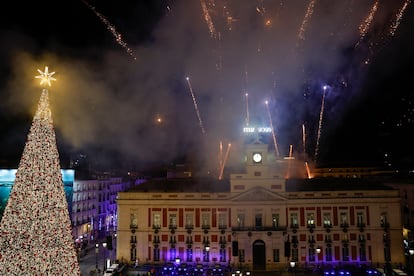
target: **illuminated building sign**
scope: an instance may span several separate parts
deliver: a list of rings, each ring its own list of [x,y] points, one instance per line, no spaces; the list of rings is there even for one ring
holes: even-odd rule
[[[270,127],[244,127],[243,129],[243,133],[249,134],[258,133],[271,133],[272,131]]]

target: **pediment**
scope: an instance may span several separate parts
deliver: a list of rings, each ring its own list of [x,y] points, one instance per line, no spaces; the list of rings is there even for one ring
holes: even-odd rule
[[[257,187],[252,188],[236,196],[231,200],[236,201],[284,201],[287,199],[286,198],[276,193],[270,191],[262,187],[257,186]]]

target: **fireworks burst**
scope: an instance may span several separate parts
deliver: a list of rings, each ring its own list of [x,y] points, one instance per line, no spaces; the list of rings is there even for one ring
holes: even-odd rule
[[[199,110],[195,96],[191,85],[189,77],[186,77],[187,83],[190,91],[194,106],[199,122],[200,127],[203,134],[205,134],[205,130],[203,124]]]
[[[269,120],[270,125],[272,133],[272,136],[274,144],[276,156],[279,157],[280,155],[277,143],[276,136],[274,130],[273,124],[270,112],[268,104],[268,102],[266,99],[265,103]]]
[[[224,158],[223,162],[222,160],[222,165],[221,165],[219,177],[219,178],[217,179],[222,180],[224,171],[224,168],[227,162],[231,146],[231,143],[229,143],[227,147],[226,152]]]
[[[380,0],[377,0],[371,7],[369,12],[364,21],[360,24],[359,28],[360,38],[356,46],[363,40],[367,33],[374,17],[378,9],[379,1]]]
[[[249,109],[248,97],[248,93],[246,91],[245,95],[246,105],[246,126],[248,126],[250,122]]]
[[[111,32],[115,39],[118,44],[123,47],[130,56],[135,60],[137,59],[133,51],[128,45],[124,40],[123,42],[122,35],[116,30],[115,26],[110,23],[106,18],[106,17],[99,13],[94,6],[90,5],[86,0],[82,0],[82,1],[89,9],[93,11],[98,18],[106,25],[107,29]]]
[[[323,93],[321,107],[319,118],[319,121],[317,134],[317,138],[315,150],[315,155],[314,160],[316,164],[317,160],[319,152],[320,136],[321,138],[322,125],[324,110],[324,105],[325,101],[326,91],[328,88],[327,84],[326,86],[325,84],[323,87]]]
[[[200,0],[200,2],[202,9],[205,21],[206,21],[207,26],[209,30],[210,36],[213,38],[217,38],[217,32],[215,28],[214,24],[210,16],[205,0]]]
[[[306,155],[306,137],[305,126],[306,125],[302,124],[302,141],[303,151]]]
[[[311,0],[307,8],[307,11],[303,20],[299,31],[298,38],[301,40],[305,40],[305,36],[306,30],[309,20],[313,13],[316,0]]]
[[[394,36],[398,27],[400,24],[403,16],[408,6],[411,2],[411,0],[406,0],[403,5],[400,9],[398,13],[396,15],[395,19],[392,23],[389,29],[389,34],[392,36]]]

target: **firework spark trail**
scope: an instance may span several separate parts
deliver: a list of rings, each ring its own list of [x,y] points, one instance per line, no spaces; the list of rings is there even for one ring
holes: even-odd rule
[[[361,41],[363,40],[367,33],[378,8],[379,2],[379,0],[377,0],[371,7],[369,12],[367,16],[364,20],[359,26],[360,38],[356,45],[354,46],[358,46]]]
[[[303,20],[299,31],[298,38],[301,40],[305,40],[305,36],[306,28],[310,18],[311,17],[313,13],[316,0],[310,0],[309,4],[307,8],[307,11]]]
[[[132,50],[128,45],[127,43],[123,41],[122,36],[116,29],[114,25],[113,25],[101,14],[97,11],[95,7],[89,4],[86,0],[82,0],[82,1],[89,9],[93,11],[98,18],[105,24],[107,28],[112,34],[115,38],[116,42],[123,47],[130,56],[135,60],[137,59]]]
[[[268,101],[265,101],[266,106],[269,119],[271,129],[272,133],[272,136],[275,148],[276,156],[278,157],[280,156],[275,134],[272,120],[270,112],[268,105]]]
[[[216,38],[217,37],[217,33],[212,20],[208,11],[208,9],[205,0],[200,0],[200,2],[203,12],[204,18],[208,27],[210,35],[212,38]]]
[[[224,168],[227,162],[231,146],[231,143],[229,143],[227,147],[223,163],[221,167],[219,178],[219,180],[222,180],[224,171]]]
[[[193,102],[195,109],[199,122],[200,127],[203,134],[205,134],[205,129],[204,129],[202,120],[200,114],[196,99],[190,82],[189,77],[186,78],[188,84],[189,90],[191,94]]]
[[[312,178],[311,177],[311,174],[308,162],[305,162],[305,167],[307,174],[308,179]]]
[[[319,150],[319,146],[321,134],[322,124],[324,109],[325,96],[326,94],[327,86],[324,86],[323,88],[324,92],[323,93],[321,107],[319,119],[318,129],[317,134],[317,138],[315,150],[315,155],[314,160],[316,164],[318,156]]]
[[[302,139],[303,151],[306,155],[306,137],[305,126],[306,125],[302,124]]]
[[[396,15],[395,19],[392,23],[389,29],[389,34],[392,36],[394,36],[398,27],[400,24],[405,11],[408,6],[411,2],[411,0],[406,0],[403,5],[400,9],[398,13]]]
[[[219,159],[218,157],[219,161],[219,170],[220,172],[223,165],[223,144],[221,140],[219,143]]]
[[[250,125],[249,124],[250,117],[249,114],[249,110],[248,97],[248,93],[245,93],[246,105],[246,126]]]

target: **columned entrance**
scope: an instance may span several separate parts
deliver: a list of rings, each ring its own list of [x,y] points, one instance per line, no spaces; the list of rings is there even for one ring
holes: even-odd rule
[[[265,244],[263,240],[255,240],[253,244],[253,270],[266,270],[266,251]]]

